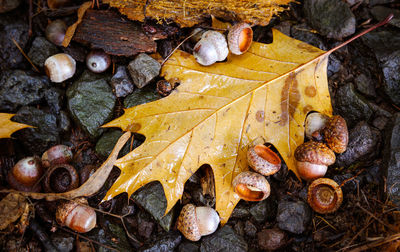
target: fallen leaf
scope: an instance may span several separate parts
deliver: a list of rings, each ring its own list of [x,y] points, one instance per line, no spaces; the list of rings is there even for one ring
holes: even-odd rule
[[[62,43],[62,46],[67,47],[69,47],[68,46],[74,35],[75,31],[77,27],[82,21],[83,17],[88,9],[91,7],[92,3],[93,2],[90,1],[83,3],[79,9],[78,10],[77,17],[78,15],[78,20],[72,25],[67,29],[64,39]]]
[[[238,0],[234,1],[218,0],[211,1],[199,0],[159,0],[155,1],[139,0],[103,0],[103,3],[108,3],[112,7],[118,8],[118,10],[132,20],[143,21],[147,18],[151,18],[160,21],[174,21],[182,27],[191,27],[206,20],[211,15],[222,19],[240,21],[255,25],[267,25],[272,17],[272,16],[286,9],[281,5],[286,5],[294,0]]]
[[[125,144],[129,140],[131,133],[129,132],[125,132],[119,139],[113,149],[111,153],[107,159],[86,182],[79,187],[73,190],[67,192],[61,193],[42,193],[26,192],[11,190],[0,190],[0,192],[6,192],[16,194],[23,196],[28,196],[34,199],[45,199],[49,201],[53,201],[59,199],[73,199],[79,197],[86,196],[90,196],[94,194],[101,189],[108,177],[112,169],[120,151]]]
[[[203,164],[209,164],[214,172],[216,195],[216,209],[225,224],[239,199],[231,185],[233,178],[242,171],[248,170],[246,158],[247,146],[256,139],[261,137],[276,147],[287,164],[289,169],[297,173],[294,163],[294,149],[304,141],[304,120],[309,111],[318,111],[328,115],[332,113],[326,73],[329,53],[302,42],[286,36],[277,30],[273,30],[274,43],[270,44],[254,43],[247,53],[239,56],[229,55],[227,61],[207,67],[200,66],[190,54],[178,50],[163,66],[162,73],[166,79],[178,78],[181,84],[171,95],[163,99],[125,110],[124,115],[105,125],[105,127],[117,127],[146,136],[146,141],[136,149],[116,162],[122,173],[104,199],[109,199],[123,192],[128,192],[129,196],[139,188],[149,182],[159,180],[163,186],[168,203],[166,213],[181,198],[186,180]]]
[[[14,222],[15,221],[23,214],[27,204],[25,197],[17,193],[10,193],[0,201],[0,230],[2,230],[6,228],[9,224]]]
[[[13,133],[21,129],[29,127],[33,127],[32,126],[15,122],[9,120],[16,114],[0,113],[0,138],[10,138],[12,133]]]

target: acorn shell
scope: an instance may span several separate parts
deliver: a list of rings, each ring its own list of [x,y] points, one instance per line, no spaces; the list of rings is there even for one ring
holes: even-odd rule
[[[70,228],[75,231],[82,233],[88,232],[94,228],[96,224],[96,214],[94,210],[86,205],[88,201],[84,198],[79,198],[74,201],[65,201],[60,204],[57,208],[56,213],[56,219],[59,224],[63,226],[66,226]]]
[[[267,176],[274,174],[280,170],[281,166],[281,160],[277,154],[269,148],[262,144],[261,144],[250,147],[247,152],[247,158],[249,166],[254,170],[262,175]]]
[[[72,160],[73,156],[73,154],[69,146],[63,145],[55,145],[47,150],[47,151],[43,153],[42,158],[42,165],[45,167],[49,167],[52,165],[54,165],[68,163]]]
[[[196,209],[196,207],[192,204],[186,204],[182,209],[177,221],[177,228],[187,239],[192,241],[196,241],[200,240],[201,236],[199,228],[197,224]]]
[[[343,198],[343,194],[341,189],[338,184],[334,181],[330,179],[326,178],[320,178],[313,181],[309,186],[308,191],[307,200],[309,204],[313,209],[315,211],[321,214],[325,214],[335,212],[340,206],[342,202]]]
[[[70,78],[75,74],[76,68],[76,63],[74,59],[69,55],[64,53],[60,53],[52,56],[46,59],[45,64],[45,70],[46,74],[50,79],[52,82],[59,83],[64,81]]]
[[[345,152],[348,144],[348,131],[346,122],[343,117],[342,117],[338,115],[331,117],[328,121],[324,130],[325,142],[326,140],[327,144],[330,148],[332,150],[337,153],[341,153]]]
[[[270,194],[270,186],[268,182],[265,177],[257,173],[249,171],[246,171],[241,173],[235,177],[232,183],[234,190],[240,197],[242,199],[248,201],[260,201],[266,199]]]
[[[253,37],[253,33],[252,29],[250,25],[246,23],[239,23],[232,26],[229,30],[228,37],[228,41],[229,49],[233,54],[240,55],[246,52],[250,47],[252,43]]]

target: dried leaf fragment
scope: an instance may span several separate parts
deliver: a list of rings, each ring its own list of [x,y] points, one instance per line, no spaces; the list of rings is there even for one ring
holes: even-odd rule
[[[17,193],[10,193],[0,201],[0,230],[2,230],[6,228],[9,224],[14,222],[23,214],[27,204],[25,197]]]

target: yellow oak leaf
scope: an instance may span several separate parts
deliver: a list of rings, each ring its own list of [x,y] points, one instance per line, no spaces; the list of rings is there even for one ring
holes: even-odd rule
[[[153,181],[158,181],[163,185],[167,202],[167,213],[181,197],[187,180],[202,164],[209,164],[214,172],[216,195],[216,209],[220,215],[222,224],[226,222],[240,199],[231,186],[232,180],[239,173],[248,169],[246,158],[247,146],[260,137],[275,146],[286,163],[289,169],[297,174],[294,161],[294,150],[304,141],[304,121],[308,112],[315,110],[331,116],[332,111],[326,73],[329,53],[287,36],[273,29],[273,44],[253,43],[249,51],[240,56],[229,55],[227,61],[206,67],[200,66],[191,54],[181,51],[175,52],[162,68],[162,74],[167,79],[179,79],[181,84],[177,89],[164,99],[127,109],[124,115],[105,125],[105,127],[117,127],[144,135],[146,139],[143,144],[125,156],[117,160],[116,164],[121,170],[121,174],[104,198],[108,199],[127,191],[129,196],[142,186]]]
[[[10,138],[12,133],[21,129],[29,127],[33,127],[28,125],[15,122],[9,120],[16,114],[0,113],[0,138]]]

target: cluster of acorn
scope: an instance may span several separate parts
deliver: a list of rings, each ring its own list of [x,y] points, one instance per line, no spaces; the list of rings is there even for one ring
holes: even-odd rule
[[[69,55],[65,53],[60,53],[52,56],[46,59],[44,66],[46,74],[52,82],[60,83],[70,78],[75,74],[76,68],[76,63],[74,59]],[[86,65],[88,69],[95,73],[101,73],[107,70],[111,64],[111,57],[103,51],[98,49],[94,49],[86,57]],[[48,40],[58,46],[61,46],[64,39],[66,33],[67,27],[64,21],[60,20],[53,20],[46,28],[45,34]]]
[[[12,188],[19,191],[34,192],[39,192],[43,189],[45,193],[61,193],[69,191],[79,187],[80,183],[84,183],[95,170],[94,166],[86,166],[79,175],[76,170],[70,163],[73,158],[73,154],[70,148],[64,145],[56,145],[47,150],[40,159],[38,156],[24,158],[17,162],[8,173],[7,180]],[[87,200],[84,198],[80,198],[75,201],[63,201],[57,206],[56,215],[56,221],[61,225],[66,226],[78,232],[87,232],[94,228],[96,224],[96,214],[94,210],[87,206]]]
[[[224,61],[230,52],[236,55],[240,55],[246,52],[250,48],[253,38],[253,33],[252,29],[249,24],[245,23],[238,23],[229,28],[227,40],[224,35],[217,31],[210,30],[206,31],[200,28],[195,29],[192,33],[193,37],[192,40],[197,42],[194,47],[193,54],[197,62],[202,65],[207,66],[211,65],[218,61]]]
[[[328,166],[335,162],[335,153],[342,153],[346,150],[348,142],[348,132],[346,122],[342,117],[338,116],[329,117],[320,113],[312,113],[307,116],[305,128],[307,138],[311,140],[304,143],[297,147],[295,151],[295,156],[298,174],[304,179],[308,181],[312,181],[308,189],[307,201],[314,211],[323,214],[335,212],[340,207],[343,197],[341,187],[334,181],[327,178],[321,178],[325,175]],[[275,152],[263,144],[255,144],[249,147],[247,153],[247,159],[249,166],[256,172],[250,171],[246,171],[239,174],[233,179],[232,186],[241,199],[248,201],[260,201],[266,199],[270,194],[270,185],[265,176],[269,176],[278,172],[281,167],[281,160]],[[213,208],[207,207],[196,207],[192,204],[188,204],[183,207],[177,222],[177,227],[187,239],[194,241],[198,241],[201,237],[212,233],[216,230],[220,221],[217,213]]]

